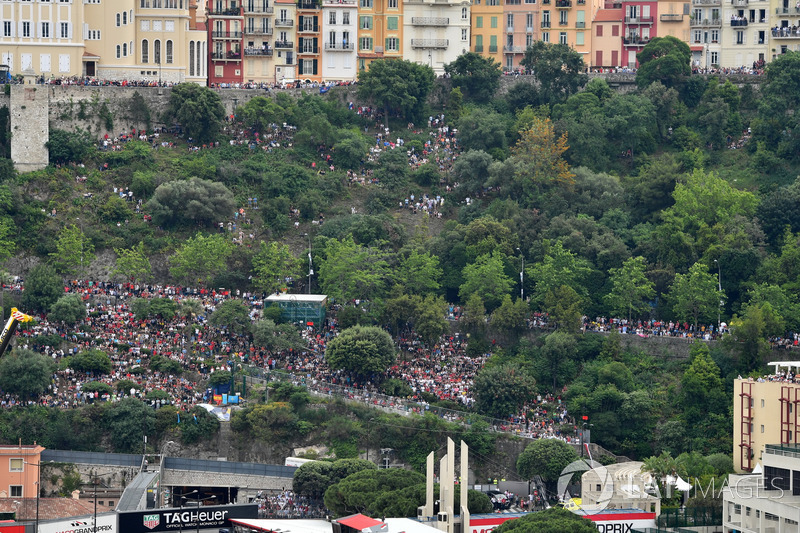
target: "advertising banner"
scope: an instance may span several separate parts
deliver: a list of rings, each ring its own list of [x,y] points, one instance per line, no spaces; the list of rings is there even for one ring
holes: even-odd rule
[[[118,527],[120,532],[131,533],[146,533],[164,531],[184,531],[199,528],[210,528],[231,527],[230,518],[249,519],[258,518],[258,504],[247,504],[245,505],[226,505],[157,509],[142,511],[119,513]]]
[[[95,533],[94,522],[94,516],[84,516],[49,522],[40,522],[39,527],[39,533]],[[115,533],[118,531],[117,526],[117,517],[116,513],[104,513],[97,516],[97,522],[96,533]]]

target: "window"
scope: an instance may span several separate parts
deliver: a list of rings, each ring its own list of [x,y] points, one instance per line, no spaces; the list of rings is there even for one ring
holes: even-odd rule
[[[122,23],[123,25],[127,25],[127,12],[123,12],[122,15]]]
[[[154,31],[158,32],[162,31],[162,21],[158,20],[154,20],[152,24],[153,30]]]
[[[562,44],[568,44],[567,41],[567,33],[565,32],[560,32],[559,35],[559,43]]]
[[[759,427],[761,427],[761,433],[764,433],[765,432],[765,428],[763,424]]]
[[[711,43],[715,43],[719,42],[719,30],[713,29],[711,31]]]
[[[527,36],[526,34],[526,48],[532,46],[533,44],[533,36],[532,34],[528,34]]]
[[[17,497],[21,498],[23,495],[23,487],[20,485],[12,485],[8,488],[10,488],[10,497]]]
[[[475,22],[476,29],[477,28],[483,28],[483,17],[481,16],[477,16]]]
[[[372,38],[370,37],[363,37],[359,38],[359,49],[365,51],[373,50],[372,49]]]
[[[497,28],[498,26],[498,17],[496,16],[492,16],[490,19],[490,27],[493,28]]]
[[[171,40],[167,40],[166,43],[166,63],[168,64],[172,64],[173,62],[173,41]]]
[[[398,28],[398,17],[394,16],[390,16],[392,17],[387,17],[387,29],[390,30],[397,30]]]
[[[475,38],[475,52],[480,53],[484,52],[483,51],[483,36],[481,35],[476,35]]]
[[[619,36],[620,26],[616,24],[612,25],[612,36]]]
[[[12,25],[11,21],[4,21],[3,24],[3,36],[6,37],[11,37],[12,35]]]
[[[596,27],[596,36],[601,37],[603,36],[603,25],[598,24]]]
[[[65,22],[61,22],[60,25],[60,38],[65,39],[69,38],[69,23]]]
[[[498,51],[497,36],[495,35],[491,35],[490,38],[489,52],[491,53],[495,53]]]
[[[467,20],[469,15],[468,8],[464,7],[462,7],[461,12],[461,19],[463,20]]]
[[[580,31],[576,33],[576,46],[581,46],[585,44],[584,39],[585,39],[584,34],[586,32]]]
[[[372,17],[370,16],[360,16],[359,18],[360,20],[359,27],[363,30],[368,30],[372,29]]]
[[[123,57],[127,57],[128,53],[127,55],[128,46],[125,42],[122,46],[122,53]]]
[[[526,32],[532,32],[533,30],[534,21],[533,14],[527,14],[526,17]]]
[[[744,44],[745,40],[744,31],[738,30],[740,31],[736,31],[736,44]]]
[[[509,13],[507,16],[507,19],[506,24],[508,29],[509,27],[509,30],[513,30],[514,24],[514,15]]]
[[[49,38],[50,36],[50,23],[48,22],[41,22],[41,28],[40,37],[45,38]]]
[[[140,25],[142,31],[149,31],[150,27],[150,21],[148,20],[142,20]]]
[[[390,37],[385,39],[385,48],[387,52],[391,51],[392,52],[397,52],[399,48],[398,39],[399,38],[394,37]]]
[[[370,9],[373,7],[372,2],[372,0],[360,0],[360,7],[362,8],[366,8]]]
[[[149,43],[147,40],[143,40],[141,44],[141,62],[145,64],[149,63]],[[194,48],[190,45],[190,55],[193,55]]]
[[[121,24],[121,16],[118,12],[116,15],[116,25],[118,28]]]
[[[542,16],[541,27],[544,28],[549,28],[550,26],[550,11],[543,11]],[[550,42],[548,41],[543,41],[546,42]]]
[[[764,408],[765,406],[765,400],[763,399],[761,399],[761,407]]]
[[[568,11],[564,10],[563,10],[559,12],[559,25],[564,26],[568,24]]]
[[[468,31],[466,28],[462,28],[461,33],[461,40],[463,41],[467,41],[468,39]]]
[[[22,37],[31,37],[31,24],[29,21],[26,21],[22,22]]]
[[[711,64],[713,65],[717,65],[719,62],[718,56],[718,52],[711,52],[710,55]]]
[[[20,458],[11,458],[9,461],[10,472],[22,472],[24,469],[24,460]]]
[[[174,30],[174,21],[173,21],[167,20],[169,21],[165,21],[165,31],[169,32],[173,32]]]
[[[154,63],[160,65],[161,63],[161,41],[159,40],[155,40],[154,43]]]
[[[549,43],[550,41],[550,36],[549,32],[542,32],[542,42]]]
[[[701,43],[702,41],[702,32],[699,30],[695,30],[693,33],[693,42],[697,43]]]
[[[336,13],[335,11],[331,11],[329,15],[329,24],[334,25],[336,24],[336,17],[337,19]]]
[[[342,13],[342,24],[345,25],[349,25],[350,23],[349,18],[350,13],[345,11],[345,12]]]
[[[388,8],[392,9],[396,9],[398,8],[398,4],[397,0],[388,0],[387,4]]]

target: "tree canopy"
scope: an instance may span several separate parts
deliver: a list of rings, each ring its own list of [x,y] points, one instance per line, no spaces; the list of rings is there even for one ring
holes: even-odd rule
[[[386,331],[380,328],[371,326],[354,326],[343,331],[328,343],[325,353],[325,359],[332,369],[344,369],[361,376],[367,376],[384,372],[394,361],[396,356],[396,350],[391,337]]]
[[[368,70],[360,70],[358,77],[358,92],[361,97],[372,100],[378,105],[390,112],[395,113],[410,121],[419,120],[435,78],[433,70],[428,66],[405,60],[385,59],[379,59],[371,62]]]

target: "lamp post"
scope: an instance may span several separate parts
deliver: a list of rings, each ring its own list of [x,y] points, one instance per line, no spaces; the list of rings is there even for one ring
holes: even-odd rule
[[[717,333],[719,334],[720,330],[721,320],[721,308],[723,304],[721,282],[721,265],[717,259],[714,259],[714,263],[718,265],[718,294],[719,298],[718,311],[718,326]]]
[[[308,239],[308,285],[307,289],[309,294],[311,294],[311,284],[313,272],[312,256],[311,239],[310,234],[306,233],[304,234]]]
[[[218,497],[214,495],[205,498],[201,498],[200,492],[196,489],[191,492],[181,496],[182,500],[189,500],[188,496],[196,493],[197,497],[194,501],[196,502],[196,507],[199,511],[199,509],[203,501],[215,499]],[[199,518],[196,522],[196,532],[199,533],[200,529],[199,528]]]
[[[521,258],[520,282],[520,297],[524,302],[524,256],[522,253],[520,247],[515,249],[520,252]]]
[[[41,486],[41,463],[31,463],[26,461],[22,461],[26,464],[37,467],[36,498],[36,505],[35,526],[34,533],[38,533],[39,529],[39,505]]]

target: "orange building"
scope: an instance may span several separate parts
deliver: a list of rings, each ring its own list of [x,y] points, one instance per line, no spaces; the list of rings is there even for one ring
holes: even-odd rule
[[[624,18],[624,10],[620,9],[602,9],[597,12],[593,21],[592,28],[593,35],[591,40],[592,52],[587,63],[592,69],[613,68],[621,66],[622,50],[622,30]]]
[[[471,13],[472,24],[471,29],[472,36],[471,51],[493,59],[502,65],[506,64],[504,57],[504,8],[502,0],[472,0]]]
[[[39,479],[39,469],[41,453],[45,448],[35,444],[14,446],[6,445],[0,446],[0,498],[35,498]]]

